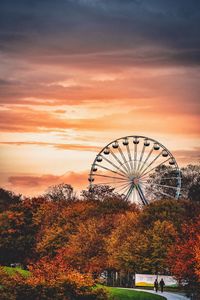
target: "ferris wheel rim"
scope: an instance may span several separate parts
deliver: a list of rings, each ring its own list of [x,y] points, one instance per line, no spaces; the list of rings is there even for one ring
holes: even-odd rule
[[[158,141],[152,138],[146,137],[147,136],[137,135],[127,135],[129,136],[124,136],[116,139],[112,141],[102,148],[100,152],[98,153],[96,157],[104,151],[104,150],[115,142],[121,140],[128,138],[140,138],[147,139],[153,142],[155,142],[160,146],[166,150],[171,157],[175,158],[172,153],[168,150],[168,148]],[[177,163],[176,160],[175,160],[176,164],[177,167],[179,168]]]

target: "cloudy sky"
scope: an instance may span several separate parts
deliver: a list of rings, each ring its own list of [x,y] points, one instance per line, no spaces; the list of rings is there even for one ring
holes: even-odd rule
[[[122,136],[138,134],[148,136],[160,141],[174,154],[180,166],[190,163],[200,162],[199,124],[200,100],[200,0],[57,0],[0,0],[0,6],[0,185],[20,193],[35,195],[45,190],[47,186],[61,182],[71,183],[75,188],[86,187],[89,169],[99,149],[111,141]]]

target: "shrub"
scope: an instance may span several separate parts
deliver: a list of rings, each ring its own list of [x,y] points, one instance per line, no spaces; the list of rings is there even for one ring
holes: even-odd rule
[[[90,276],[81,274],[76,271],[68,269],[69,270],[63,270],[61,265],[60,268],[61,272],[58,274],[54,268],[54,274],[50,263],[46,263],[46,268],[45,270],[44,261],[37,264],[36,263],[35,270],[32,266],[32,275],[28,277],[23,276],[17,272],[12,274],[8,274],[3,267],[0,267],[0,277],[1,287],[0,285],[1,300],[54,300],[52,299],[61,300],[104,300],[108,299],[106,291],[102,289],[91,289],[94,283]]]

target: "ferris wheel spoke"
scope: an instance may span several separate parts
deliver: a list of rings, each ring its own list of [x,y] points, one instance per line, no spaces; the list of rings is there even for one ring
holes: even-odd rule
[[[177,179],[177,180],[181,177],[176,177],[166,178],[162,178],[161,176],[161,180],[166,180]]]
[[[97,166],[101,168],[111,172],[119,175],[126,178],[128,177],[126,176],[125,175],[120,173],[120,172],[115,171],[104,166],[98,164],[94,164]]]
[[[130,185],[130,183],[122,183],[118,184],[114,187],[117,193],[118,193],[122,190]]]
[[[130,185],[130,183],[129,183],[127,184],[126,184],[122,186],[122,185],[116,188],[117,193],[121,192],[125,189],[127,189]],[[121,187],[119,191],[118,188],[120,187]]]
[[[124,197],[125,200],[126,198],[126,194],[130,188],[130,184],[124,188],[123,189],[121,192],[121,193]]]
[[[135,143],[134,146],[134,174],[136,172],[137,164],[137,143]]]
[[[152,147],[152,148],[145,160],[141,166],[139,170],[140,173],[149,159],[154,149],[154,147]]]
[[[169,188],[177,190],[177,187],[165,185],[154,183],[147,183],[145,184],[151,185],[152,184],[157,186]]]
[[[93,174],[93,176],[105,177],[106,178],[118,179],[122,181],[128,181],[128,179],[124,179],[120,177],[115,177],[107,175],[97,174]]]
[[[138,172],[138,171],[140,167],[141,162],[143,157],[145,148],[145,144],[143,144],[142,152],[141,152],[138,165],[136,172]]]
[[[115,159],[125,171],[125,173],[122,169],[121,172],[124,173],[126,176],[128,172],[128,169],[124,166],[123,161],[122,163],[119,159],[111,149],[110,152],[111,154]]]
[[[166,196],[174,199],[174,196],[173,196],[169,194],[164,192],[158,191],[158,193],[159,193]]]
[[[160,152],[149,164],[142,172],[141,174],[140,172],[140,175],[144,175],[144,173],[156,160],[161,156],[162,152]],[[157,166],[156,165],[156,167],[157,167]]]
[[[140,177],[138,178],[143,178],[145,175],[149,173],[153,170],[162,165],[166,162],[169,161],[170,158],[167,159],[158,165],[156,165],[156,166],[145,173],[140,174]],[[143,173],[145,171],[144,169]]]
[[[106,161],[118,170],[119,170],[119,167],[114,163],[104,156],[103,157],[105,161]],[[126,174],[125,173],[125,175],[126,175]]]
[[[114,180],[116,181],[112,181],[108,182],[110,181],[106,182],[99,182],[95,184],[98,185],[106,185],[113,184],[111,185],[118,184],[122,184],[123,183],[124,185],[124,181],[118,181]]]
[[[150,180],[141,180],[141,183],[144,184],[154,184],[158,185],[159,184],[163,186],[165,186],[166,185],[167,187],[166,183],[163,183],[163,185],[161,181],[162,181],[162,177],[159,181],[158,180],[156,184],[156,181]],[[172,184],[174,185],[177,184],[176,180],[175,182],[174,180]],[[167,183],[168,185],[170,182]]]
[[[166,170],[162,170],[160,171],[159,169],[159,174],[156,174],[162,179],[161,175],[162,176],[168,176],[170,175],[166,172],[172,172],[176,169],[168,170],[170,169],[164,169]],[[151,180],[153,178],[149,176],[147,172],[147,175],[141,177],[143,181],[144,180],[147,179],[147,178]],[[177,179],[181,177],[179,176],[175,177],[168,178],[170,179],[174,178]],[[167,159],[167,160],[161,163],[161,165],[168,161],[170,159]],[[160,165],[156,166],[154,166],[156,167],[152,169],[154,169],[160,166]]]
[[[117,148],[124,162],[127,167],[128,171],[129,176],[130,174],[130,169],[128,163],[127,165],[127,161],[120,147],[120,146]]]
[[[164,178],[160,177],[160,180],[166,180],[177,179],[178,181],[179,177],[178,177]],[[144,181],[148,181],[146,180],[141,180]],[[150,181],[150,178],[149,179]]]
[[[132,160],[131,153],[129,145],[130,144],[126,145],[128,155],[130,164],[131,172],[132,174],[133,170],[133,164]]]

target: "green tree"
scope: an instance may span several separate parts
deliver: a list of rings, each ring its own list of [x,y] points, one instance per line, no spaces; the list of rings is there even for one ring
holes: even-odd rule
[[[153,225],[157,220],[164,221],[168,221],[172,223],[175,227],[175,228],[180,229],[183,220],[189,220],[197,218],[200,212],[200,205],[197,204],[187,200],[181,200],[169,199],[167,200],[163,200],[155,201],[144,207],[143,210],[140,215],[139,226],[145,230],[153,226]]]
[[[0,215],[0,263],[4,265],[17,262],[25,265],[28,259],[33,259],[35,251],[34,250],[36,242],[36,234],[39,227],[35,223],[33,218],[34,214],[40,206],[45,199],[41,198],[35,199],[29,199],[27,198],[17,204],[10,206],[10,210],[3,211]]]
[[[0,188],[0,212],[6,211],[6,210],[10,209],[11,206],[20,204],[21,200],[21,195],[17,195],[10,191],[6,190],[2,188]]]

